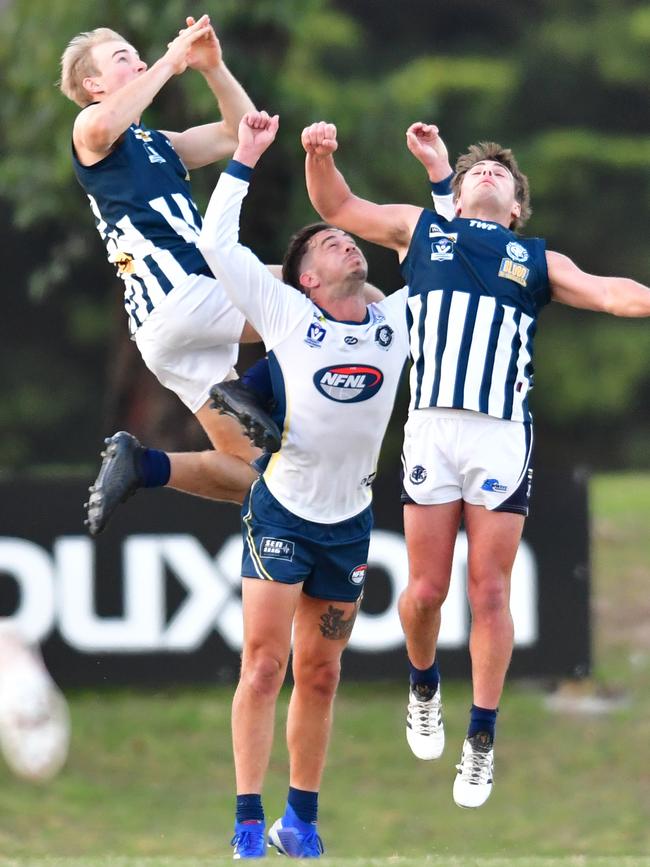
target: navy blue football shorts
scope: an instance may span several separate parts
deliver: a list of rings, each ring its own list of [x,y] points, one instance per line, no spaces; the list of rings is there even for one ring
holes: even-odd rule
[[[270,493],[264,481],[262,477],[254,482],[242,508],[242,531],[244,546],[242,562],[242,576],[274,581],[287,584],[303,583],[303,592],[314,598],[336,601],[356,601],[361,595],[366,575],[370,535],[373,524],[372,510],[370,506],[352,518],[332,524],[317,523],[299,518],[282,506]]]

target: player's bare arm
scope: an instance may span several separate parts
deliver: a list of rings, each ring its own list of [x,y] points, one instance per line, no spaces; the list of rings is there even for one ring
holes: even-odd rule
[[[423,209],[408,205],[379,205],[354,195],[334,162],[333,154],[338,148],[336,128],[334,124],[319,122],[303,129],[301,140],[306,153],[306,183],[311,202],[323,219],[335,226],[367,240],[396,250],[401,258],[406,254],[412,233]]]
[[[204,16],[183,31],[169,44],[166,53],[148,69],[145,63],[140,61],[136,51],[127,43],[115,43],[116,48],[109,60],[110,65],[132,64],[134,75],[128,82],[114,90],[106,85],[105,76],[94,76],[84,80],[84,85],[96,102],[85,109],[78,115],[73,130],[73,142],[79,160],[85,165],[92,165],[108,154],[131,124],[138,121],[142,113],[169,79],[184,72],[187,68],[193,44],[204,38],[210,27],[209,16]]]
[[[546,255],[549,279],[553,300],[573,307],[603,312],[622,317],[650,317],[650,288],[630,278],[597,276],[584,272],[568,257],[560,253],[548,251]]]
[[[449,161],[447,148],[439,133],[438,127],[432,124],[426,124],[422,122],[417,122],[410,125],[406,132],[407,148],[426,169],[429,179],[433,183],[438,183],[449,178],[453,171]]]
[[[244,89],[232,74],[225,64],[220,43],[211,25],[203,37],[192,44],[187,65],[202,74],[216,99],[222,121],[189,128],[183,132],[165,132],[187,167],[191,169],[207,165],[231,155],[237,146],[239,122],[245,113],[256,110],[254,104]],[[189,29],[197,23],[189,16],[186,20]]]

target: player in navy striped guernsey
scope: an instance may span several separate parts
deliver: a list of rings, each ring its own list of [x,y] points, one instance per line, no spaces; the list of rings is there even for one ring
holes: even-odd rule
[[[234,419],[211,411],[208,391],[215,382],[232,377],[240,341],[260,339],[225,296],[196,245],[202,219],[192,199],[188,171],[233,154],[239,120],[254,105],[223,62],[221,48],[207,14],[196,21],[190,17],[161,58],[148,68],[135,49],[117,33],[104,27],[73,37],[62,57],[61,90],[82,108],[73,127],[73,161],[76,174],[89,199],[98,230],[124,287],[124,301],[131,333],[146,363],[163,385],[175,392],[194,414],[206,432],[215,450],[184,454],[145,449],[125,431],[109,439],[102,467],[87,506],[91,534],[99,532],[118,503],[140,486],[154,487],[164,485],[208,497],[240,502],[257,474],[248,463],[258,455]],[[188,69],[200,71],[216,98],[223,120],[178,132],[163,132],[145,127],[140,116],[167,81]]]
[[[550,301],[631,318],[650,316],[650,289],[632,279],[586,274],[564,255],[546,250],[543,240],[515,235],[530,214],[528,183],[511,152],[492,142],[472,146],[457,162],[453,183],[456,217],[448,222],[437,212],[406,205],[378,205],[354,196],[332,160],[337,146],[335,125],[319,122],[303,130],[308,188],[315,209],[331,224],[397,251],[409,289],[408,310],[412,364],[410,377],[411,399],[403,450],[405,534],[409,553],[409,584],[399,603],[411,670],[407,727],[408,742],[418,758],[438,758],[444,745],[436,651],[441,606],[448,592],[455,539],[462,513],[468,538],[468,593],[472,614],[470,642],[474,694],[470,722],[453,788],[454,799],[460,807],[480,807],[492,790],[494,732],[498,707],[512,650],[513,628],[509,607],[510,575],[528,509],[532,428],[526,397],[532,383],[533,340],[539,311]],[[436,127],[416,122],[407,131],[407,146],[428,170],[448,154]]]

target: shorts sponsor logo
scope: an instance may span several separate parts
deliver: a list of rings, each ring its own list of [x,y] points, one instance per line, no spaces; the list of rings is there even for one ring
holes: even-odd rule
[[[412,470],[409,476],[410,481],[415,485],[422,484],[426,480],[427,476],[427,472],[425,468],[420,465],[416,465]]]
[[[390,346],[393,340],[394,333],[392,328],[388,325],[385,324],[378,327],[375,333],[375,341],[380,348],[387,350]]]
[[[518,242],[512,241],[507,244],[506,249],[507,255],[516,262],[521,263],[525,262],[529,259],[529,254],[526,248]]]
[[[318,370],[314,375],[313,380],[317,390],[323,395],[329,399],[339,402],[353,403],[367,400],[376,394],[380,389],[383,383],[384,377],[382,372],[373,366],[353,365],[335,365]]]
[[[260,556],[263,557],[292,561],[294,554],[294,543],[287,540],[270,537],[263,537],[261,541],[260,552]]]
[[[366,576],[367,568],[367,564],[363,564],[356,567],[350,572],[349,577],[349,581],[353,584],[357,586],[363,584]]]
[[[309,326],[305,340],[308,345],[314,348],[321,348],[326,332],[326,330],[318,320],[314,320]]]
[[[502,258],[500,266],[498,276],[505,279],[511,280],[522,286],[526,286],[529,273],[529,268],[508,258]]]
[[[493,478],[489,478],[484,481],[480,489],[491,492],[505,493],[508,489],[506,485],[500,484],[498,480]]]

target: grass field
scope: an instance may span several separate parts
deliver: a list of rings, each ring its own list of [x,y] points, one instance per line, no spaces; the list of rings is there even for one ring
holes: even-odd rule
[[[321,797],[321,828],[331,865],[530,867],[650,867],[650,558],[650,476],[601,476],[592,481],[595,669],[593,680],[574,690],[577,695],[620,693],[625,700],[607,714],[550,711],[547,691],[537,684],[509,683],[500,714],[495,791],[481,811],[460,811],[451,800],[451,786],[465,726],[470,696],[467,683],[445,682],[444,693],[448,746],[439,763],[420,763],[409,754],[404,739],[404,684],[361,685],[344,681],[340,689],[330,758]],[[231,862],[228,842],[232,829],[233,779],[229,729],[230,687],[139,694],[128,691],[72,694],[70,698],[73,721],[73,745],[67,769],[49,785],[38,787],[17,781],[0,766],[0,867],[200,867]],[[286,707],[286,694],[279,710],[277,737],[264,798],[270,821],[282,810],[287,784],[282,728]]]

